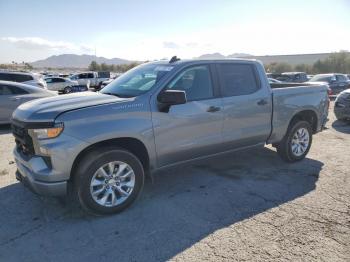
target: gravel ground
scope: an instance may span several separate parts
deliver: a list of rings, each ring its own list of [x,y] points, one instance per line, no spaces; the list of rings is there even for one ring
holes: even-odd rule
[[[80,209],[56,199],[39,197],[31,193],[14,179],[15,167],[12,161],[11,151],[14,145],[12,136],[5,126],[0,131],[0,261],[166,261],[282,261],[286,260],[301,261],[350,261],[350,126],[335,120],[331,112],[328,129],[315,136],[312,147],[307,159],[295,164],[284,164],[271,147],[232,154],[156,173],[154,183],[148,182],[140,199],[130,208],[121,214],[107,217],[93,217],[86,214]]]

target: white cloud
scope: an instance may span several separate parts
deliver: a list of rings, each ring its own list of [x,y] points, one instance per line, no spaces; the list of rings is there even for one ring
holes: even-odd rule
[[[85,52],[92,52],[93,50],[94,49],[87,45],[79,45],[72,43],[60,41],[51,41],[43,38],[37,37],[24,37],[20,38],[16,37],[2,37],[1,40],[7,42],[14,44],[17,47],[26,50],[43,50],[43,49],[55,51],[62,51]]]
[[[163,47],[166,48],[171,49],[175,49],[179,48],[179,45],[177,43],[173,42],[163,42]]]

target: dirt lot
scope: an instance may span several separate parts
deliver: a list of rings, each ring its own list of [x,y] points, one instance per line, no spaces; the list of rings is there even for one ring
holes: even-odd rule
[[[12,162],[11,150],[14,144],[11,133],[4,126],[0,131],[0,261],[162,261],[166,260],[183,261],[281,261],[285,260],[310,261],[350,261],[350,126],[335,120],[331,112],[328,129],[314,137],[313,145],[307,159],[297,164],[287,164],[281,161],[272,148],[267,148],[232,154],[207,161],[160,172],[156,175],[154,184],[148,182],[141,198],[129,209],[118,215],[98,218],[89,216],[79,209],[54,199],[40,197],[31,193],[14,179],[15,166]]]

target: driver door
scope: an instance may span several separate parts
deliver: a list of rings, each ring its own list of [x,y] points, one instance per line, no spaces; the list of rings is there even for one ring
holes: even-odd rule
[[[154,127],[155,141],[159,167],[200,157],[220,152],[220,145],[222,142],[222,129],[223,123],[222,100],[219,96],[213,83],[211,71],[209,65],[199,65],[190,67],[185,69],[176,76],[168,85],[167,89],[180,90],[186,91],[187,103],[178,105],[171,105],[168,112],[152,112],[152,119]]]

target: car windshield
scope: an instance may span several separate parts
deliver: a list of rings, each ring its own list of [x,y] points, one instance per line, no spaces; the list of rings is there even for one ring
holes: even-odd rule
[[[324,76],[326,75],[317,75],[313,77],[308,81],[312,82],[317,81],[322,81],[330,83],[331,81],[334,77],[328,75]]]
[[[146,65],[141,65],[125,73],[101,90],[101,93],[106,94],[115,95],[121,97],[133,97],[141,95],[145,93],[151,89],[156,83],[170,71],[173,69],[173,66],[168,65],[154,64],[144,64]]]

